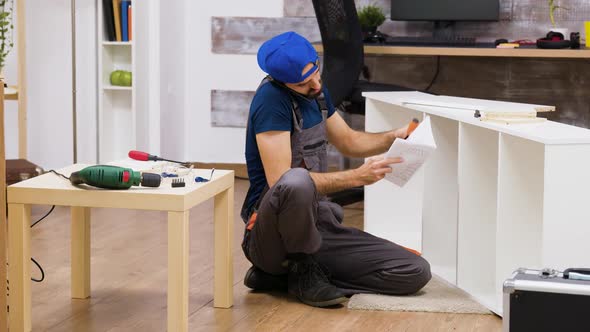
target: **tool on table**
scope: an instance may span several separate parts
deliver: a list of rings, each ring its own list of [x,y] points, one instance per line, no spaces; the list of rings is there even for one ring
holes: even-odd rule
[[[70,177],[70,181],[73,185],[86,184],[96,187],[108,189],[127,189],[132,186],[159,187],[161,182],[161,178],[159,174],[135,171],[130,168],[106,165],[97,165],[87,167],[77,172],[73,172]]]
[[[409,123],[407,131],[407,135],[405,139],[407,139],[413,131],[417,128],[419,124],[419,120],[415,118],[414,117],[410,123]]]
[[[161,175],[164,178],[176,178],[180,175],[174,173],[166,172],[162,172]]]
[[[582,280],[590,281],[590,268],[568,268],[563,272],[563,276],[565,279]]]
[[[178,187],[185,187],[185,183],[184,179],[180,178],[174,178],[171,183],[171,187],[175,188]]]
[[[195,182],[207,182],[211,180],[212,178],[212,176],[214,172],[215,168],[212,168],[212,169],[209,179],[208,179],[198,176],[195,178]]]
[[[167,161],[180,164],[186,167],[190,167],[192,163],[188,162],[183,162],[172,160],[166,159],[140,151],[134,150],[130,150],[128,154],[128,156],[132,159],[142,161]]]

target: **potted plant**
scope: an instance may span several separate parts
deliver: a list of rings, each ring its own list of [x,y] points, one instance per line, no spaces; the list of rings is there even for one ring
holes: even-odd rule
[[[9,53],[14,45],[13,36],[14,25],[13,24],[13,20],[14,0],[0,0],[0,79],[4,79],[3,70],[5,65],[6,59]]]
[[[368,5],[361,8],[358,12],[358,17],[364,37],[365,41],[378,41],[381,37],[377,29],[384,22],[386,18],[383,10],[379,7],[372,5]]]
[[[563,34],[565,40],[569,39],[569,30],[566,28],[561,28],[556,26],[555,19],[555,11],[558,9],[562,9],[567,10],[567,8],[560,6],[556,3],[556,0],[548,0],[549,10],[549,15],[551,23],[551,26],[550,31],[557,32]]]

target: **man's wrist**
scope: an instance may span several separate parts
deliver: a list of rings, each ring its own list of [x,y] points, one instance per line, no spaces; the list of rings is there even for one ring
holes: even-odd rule
[[[350,188],[358,187],[364,185],[361,180],[359,175],[357,169],[352,169],[345,172],[349,173],[347,175],[349,179],[350,180],[346,182],[350,184]]]

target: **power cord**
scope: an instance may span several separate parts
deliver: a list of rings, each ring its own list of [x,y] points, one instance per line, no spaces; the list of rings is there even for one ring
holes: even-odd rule
[[[426,89],[425,88],[425,92],[429,92],[429,91],[433,85],[437,78],[439,74],[440,68],[440,61],[441,57],[439,56],[437,56],[437,60],[435,73],[430,83]]]
[[[31,258],[32,262],[37,266],[41,273],[41,279],[39,279],[31,278],[32,281],[38,282],[42,282],[45,278],[45,274],[43,269],[37,261],[32,257]],[[54,211],[55,207],[55,205],[53,205],[49,211],[42,217],[36,221],[31,225],[31,229],[32,228],[36,225],[43,220]],[[69,180],[70,178],[54,170],[50,170],[47,172],[50,172],[62,177],[65,179]]]
[[[31,258],[31,259],[33,262],[39,269],[41,273],[41,279],[37,279],[31,278],[31,280],[37,282],[41,282],[43,281],[45,276],[44,271],[38,262],[32,257]],[[32,228],[44,219],[50,214],[52,213],[55,208],[55,205],[53,205],[49,211],[42,217],[32,224],[31,227]]]
[[[41,278],[39,279],[31,278],[32,281],[37,282],[41,282],[45,279],[45,274],[43,269],[39,263],[32,257],[31,256],[31,261],[37,266],[41,273]],[[54,204],[47,213],[42,217],[33,223],[30,227],[32,228],[36,225],[43,220],[53,212],[55,208]],[[70,178],[54,170],[50,170],[47,172],[50,172],[62,177],[65,179],[69,180]],[[7,291],[9,291],[8,284],[8,279],[7,282]]]
[[[31,278],[32,281],[37,282],[41,282],[45,279],[45,275],[44,271],[40,265],[35,259],[31,257],[31,261],[37,266],[41,273],[41,279],[39,279]],[[33,227],[48,216],[51,212],[53,212],[55,205],[53,205],[49,211],[42,217],[31,225],[31,229]],[[7,278],[7,285],[6,283],[7,291],[7,296],[9,296],[9,290],[10,292],[9,285],[9,281]],[[7,312],[9,312],[9,306],[7,306]],[[7,262],[7,266],[9,265]]]
[[[66,176],[62,174],[57,172],[58,171],[52,170],[47,171],[50,172],[62,177],[65,179],[70,180],[70,177],[66,177]]]
[[[41,278],[39,279],[31,278],[32,281],[37,282],[41,282],[45,279],[45,274],[43,269],[37,261],[32,257],[31,256],[31,261],[37,266],[41,273]],[[30,227],[32,228],[36,225],[43,220],[54,211],[55,207],[55,205],[53,205],[49,211],[42,217],[33,223]],[[57,172],[53,170],[48,171],[51,172],[57,175],[69,180],[69,178],[62,174]],[[9,295],[9,281],[7,278],[7,285],[6,283],[7,291],[7,295]],[[9,306],[7,306],[7,312],[9,312]],[[8,267],[8,262],[7,265]]]

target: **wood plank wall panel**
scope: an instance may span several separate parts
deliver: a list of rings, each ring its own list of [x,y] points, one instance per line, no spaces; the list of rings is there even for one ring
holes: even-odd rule
[[[288,31],[295,31],[305,37],[312,41],[320,41],[321,39],[315,17],[295,18],[286,17],[282,18],[229,17],[212,17],[212,52],[219,54],[255,54],[262,43],[269,38],[275,35]]]
[[[285,0],[284,3],[284,17],[314,17],[315,15],[312,3],[312,0]],[[389,17],[390,9],[390,0],[356,0],[355,2],[357,9],[361,8],[369,4],[377,6],[383,9],[387,17]]]
[[[533,21],[541,23],[549,24],[548,8],[548,1],[544,0],[500,0],[500,21]],[[573,21],[583,21],[588,19],[590,12],[587,0],[562,0],[558,2],[560,6],[567,8],[569,10],[557,10],[555,14],[555,18],[557,22]],[[311,17],[315,16],[311,0],[289,0],[284,2],[284,17]],[[383,9],[388,19],[391,11],[390,0],[357,0],[356,3],[357,10],[369,4],[375,5]]]
[[[248,117],[249,107],[254,95],[254,91],[239,91],[211,90],[211,123],[213,127],[237,127],[242,128],[246,127]]]

